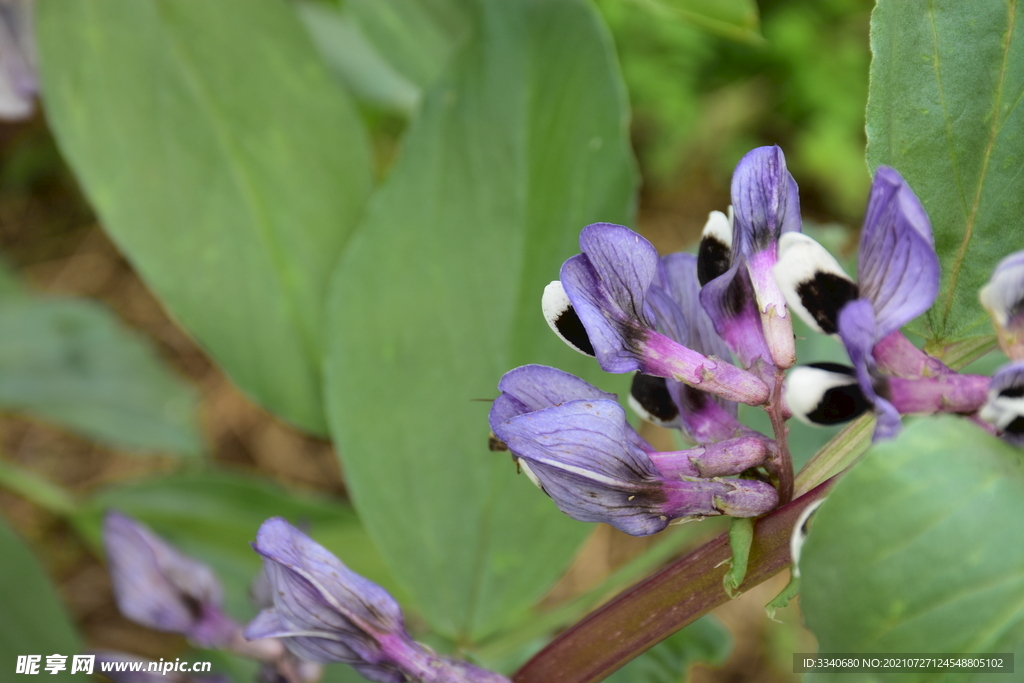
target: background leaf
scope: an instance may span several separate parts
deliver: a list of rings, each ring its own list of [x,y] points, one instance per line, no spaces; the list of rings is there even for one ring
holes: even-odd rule
[[[323,307],[327,278],[362,209],[370,188],[371,169],[365,133],[346,95],[334,84],[290,6],[275,0],[225,0],[210,3],[187,0],[43,0],[38,9],[38,29],[43,91],[48,117],[61,148],[108,231],[172,314],[197,338],[240,387],[262,405],[307,430],[325,431],[320,385]]]
[[[6,677],[15,678],[17,655],[41,654],[40,673],[51,681],[74,681],[83,677],[79,674],[71,675],[71,656],[84,651],[71,623],[43,568],[25,545],[14,534],[0,518],[0,586],[0,603],[3,607],[3,617],[0,621],[0,668]],[[46,655],[56,654],[67,655],[65,672],[54,675],[45,671]]]
[[[350,507],[324,497],[291,493],[267,481],[228,472],[203,472],[153,478],[109,488],[98,493],[72,521],[97,550],[101,548],[100,529],[105,509],[116,509],[141,521],[185,552],[206,562],[215,569],[224,585],[227,611],[238,619],[253,617],[255,612],[248,599],[248,588],[262,564],[250,545],[263,521],[272,516],[281,516],[304,528],[310,536],[333,552],[352,569],[393,591],[395,587],[373,545]]]
[[[412,123],[395,166],[371,203],[366,219],[339,266],[330,301],[327,388],[331,424],[356,507],[399,581],[410,591],[435,630],[464,640],[482,637],[539,598],[563,570],[590,527],[568,520],[514,468],[506,455],[487,452],[489,401],[502,374],[516,365],[535,361],[595,375],[594,362],[567,349],[546,327],[539,310],[540,295],[564,259],[576,252],[578,230],[594,221],[630,222],[636,183],[628,145],[626,106],[610,43],[592,9],[582,0],[508,2],[482,2],[477,31],[427,96],[420,117]]]
[[[868,162],[872,169],[884,163],[900,171],[922,201],[931,219],[943,270],[941,291],[921,333],[934,340],[953,340],[987,332],[986,317],[977,301],[977,291],[988,279],[997,261],[1008,253],[1024,248],[1024,232],[1013,228],[1024,211],[1024,108],[1017,107],[1024,93],[1024,42],[1021,38],[1020,13],[1016,0],[982,0],[965,4],[956,0],[914,1],[880,0],[872,16],[871,44],[873,55],[867,112]]]
[[[1009,652],[1024,638],[1024,544],[1020,543],[1020,524],[1024,516],[1024,459],[1021,452],[988,435],[961,417],[918,419],[895,441],[874,446],[859,465],[842,479],[812,521],[811,532],[801,555],[802,607],[807,625],[818,638],[820,652],[939,652],[962,653]],[[938,681],[935,674],[877,674],[878,680]],[[841,675],[813,674],[809,680],[847,680]],[[941,680],[963,680],[952,676]]]
[[[688,671],[691,665],[701,662],[716,666],[723,664],[727,658],[732,647],[732,639],[728,631],[717,619],[709,615],[701,618],[648,650],[605,679],[609,683],[684,683],[689,680]]]
[[[197,399],[192,388],[168,370],[145,339],[125,327],[108,309],[92,301],[17,295],[0,301],[0,408],[39,416],[115,447],[195,456],[204,450],[196,421]]]

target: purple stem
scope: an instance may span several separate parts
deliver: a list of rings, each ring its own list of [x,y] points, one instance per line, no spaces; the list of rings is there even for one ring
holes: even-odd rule
[[[727,569],[722,563],[731,556],[727,535],[722,534],[606,604],[560,635],[514,674],[514,683],[589,683],[600,680],[639,654],[729,599],[723,588],[723,578]],[[757,520],[746,577],[739,590],[747,590],[771,577],[790,564],[789,540],[798,516],[809,503],[826,496],[834,480],[828,480],[798,499]]]
[[[976,412],[985,403],[991,378],[979,375],[953,374],[919,379],[889,378],[889,400],[901,414],[949,412],[967,414]]]

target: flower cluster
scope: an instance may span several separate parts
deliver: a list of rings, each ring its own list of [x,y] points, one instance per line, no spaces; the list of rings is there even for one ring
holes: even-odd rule
[[[647,421],[681,430],[696,448],[659,454],[631,428],[615,397],[555,368],[525,365],[503,376],[490,416],[491,432],[508,447],[521,469],[571,518],[604,522],[633,535],[653,534],[673,521],[716,515],[758,516],[787,501],[793,489],[785,422],[791,415],[811,424],[838,424],[871,410],[877,418],[875,440],[892,438],[901,430],[901,414],[955,412],[975,416],[989,398],[980,417],[1024,441],[1024,362],[1006,368],[995,379],[958,373],[914,346],[899,329],[930,308],[938,293],[940,272],[929,218],[912,190],[894,168],[877,168],[862,229],[856,281],[821,245],[802,232],[798,190],[778,146],[753,149],[738,164],[732,180],[732,207],[709,216],[697,253],[660,256],[647,240],[626,227],[609,224],[588,225],[580,235],[581,253],[568,259],[542,296],[542,311],[552,330],[575,350],[593,357],[607,373],[635,373],[628,403]],[[1024,358],[1024,255],[1014,255],[1001,264],[981,299],[994,316],[1002,345],[1014,359]],[[796,366],[791,310],[817,332],[838,337],[848,352],[851,364],[819,363]],[[774,439],[752,431],[737,422],[737,402],[764,407],[772,421]]]
[[[113,510],[105,516],[103,535],[116,601],[123,614],[138,623],[157,630],[180,633],[201,648],[221,649],[260,661],[258,683],[314,683],[321,678],[323,664],[337,662],[349,664],[369,680],[385,683],[508,683],[504,677],[464,662],[439,656],[412,639],[405,630],[400,607],[384,589],[345,567],[338,559],[281,518],[272,518],[261,525],[254,548],[264,559],[264,570],[253,583],[251,594],[260,614],[245,627],[223,613],[221,584],[208,566],[180,553],[139,522]],[[150,673],[109,672],[114,682],[130,683],[149,680]],[[133,656],[120,653],[96,653],[101,661],[138,661]],[[179,683],[218,683],[219,677],[181,677]]]

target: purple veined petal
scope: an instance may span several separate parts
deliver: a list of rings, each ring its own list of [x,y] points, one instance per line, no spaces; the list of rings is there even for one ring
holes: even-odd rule
[[[761,319],[762,332],[773,363],[779,368],[784,369],[791,367],[796,360],[795,341],[791,318],[788,314],[785,298],[774,278],[773,270],[777,262],[777,250],[773,248],[752,254],[745,260]]]
[[[3,0],[0,4],[0,120],[20,120],[31,116],[35,108],[34,100],[38,90],[38,83],[33,26],[33,0]]]
[[[572,374],[547,366],[533,364],[516,368],[505,374],[499,382],[498,388],[502,392],[495,400],[489,415],[489,424],[497,436],[496,426],[516,416],[575,400],[602,400],[617,401],[617,396],[599,389]],[[627,432],[627,437],[635,445],[646,453],[654,449],[631,428]],[[535,484],[540,485],[532,471],[524,464],[523,469]]]
[[[209,567],[180,553],[140,523],[116,511],[108,511],[104,518],[103,539],[116,601],[121,612],[133,621],[157,630],[181,633],[203,647],[219,647],[227,644],[236,636],[240,627],[222,612],[222,590],[219,582]]]
[[[858,287],[829,252],[811,237],[799,232],[790,232],[781,236],[779,243],[779,259],[773,271],[775,279],[789,306],[808,326],[824,334],[836,334],[839,310],[858,297]]]
[[[993,320],[1001,348],[1013,360],[1024,359],[1024,251],[1020,251],[1003,258],[994,271],[989,281],[979,292],[979,298],[982,305],[989,313]]]
[[[606,372],[621,373],[639,369],[638,355],[648,332],[655,328],[646,301],[647,293],[656,275],[658,264],[658,253],[647,240],[626,227],[610,224],[593,224],[581,231],[580,242],[583,253],[569,259],[563,264],[560,275],[562,285],[586,331],[599,363]]]
[[[732,204],[734,211],[734,226],[733,249],[747,257],[762,251],[774,251],[780,235],[784,232],[799,231],[801,227],[798,187],[787,169],[784,154],[779,146],[767,146],[753,149],[741,159],[734,172],[731,186]]]
[[[680,427],[695,443],[702,444],[730,439],[748,430],[738,421],[735,402],[722,400],[708,393],[682,383],[669,381],[667,387],[680,411]]]
[[[936,298],[939,286],[940,268],[929,219],[915,194],[894,169],[882,165],[877,169],[870,194],[861,237],[858,267],[858,281],[861,295],[873,304],[876,321],[876,342],[928,310]]]
[[[728,216],[718,211],[711,212],[702,232],[702,236],[698,249],[696,273],[700,287],[727,272],[732,263],[733,217],[733,211],[730,205]]]
[[[701,285],[697,274],[698,267],[697,256],[685,253],[675,253],[661,257],[660,285],[679,305],[687,326],[687,338],[675,340],[702,354],[727,360],[731,357],[729,347],[716,331],[714,323],[701,304],[700,297]]]
[[[631,535],[647,535],[661,530],[669,523],[662,509],[665,499],[661,479],[646,454],[631,443],[627,436],[628,427],[623,409],[613,401],[574,401],[514,418],[501,425],[494,425],[494,430],[516,455],[525,460],[542,483],[544,490],[564,513],[580,521],[607,523]]]
[[[873,441],[892,439],[899,433],[902,426],[899,413],[891,403],[876,393],[874,375],[876,371],[872,351],[877,334],[877,327],[873,309],[870,302],[865,299],[858,299],[843,308],[839,315],[839,335],[845,346],[856,373],[857,380],[864,395],[873,405],[877,420]]]
[[[816,363],[793,368],[787,373],[783,390],[784,400],[790,412],[800,421],[813,426],[830,426],[850,421],[873,407],[861,388],[854,368],[834,363]]]
[[[672,297],[670,293],[657,284],[653,284],[647,292],[647,302],[655,320],[655,327],[661,334],[682,345],[693,349],[687,342],[690,335],[688,323],[680,303]]]
[[[1024,446],[1024,361],[1016,361],[1000,368],[992,378],[986,403],[979,412],[979,417],[996,428],[1004,440],[1017,446]]]
[[[700,292],[700,301],[717,333],[737,356],[744,367],[751,367],[759,357],[770,361],[771,355],[764,337],[761,320],[747,270],[737,261],[726,273],[705,285]]]
[[[593,357],[596,353],[585,328],[574,308],[561,282],[556,280],[551,282],[545,289],[542,298],[542,312],[546,321],[553,332],[569,346],[581,354]]]

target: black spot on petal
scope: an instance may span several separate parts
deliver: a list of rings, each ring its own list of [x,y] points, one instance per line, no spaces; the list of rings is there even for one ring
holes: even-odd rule
[[[837,332],[837,321],[839,312],[845,305],[859,296],[859,290],[857,284],[842,275],[821,271],[817,271],[812,279],[799,283],[795,289],[803,305],[826,334],[833,334]]]
[[[1004,433],[1016,436],[1024,436],[1024,416],[1017,416],[1004,428]]]
[[[666,379],[652,376],[637,372],[633,377],[630,393],[634,400],[651,416],[662,422],[669,422],[678,417],[678,409],[668,390]]]
[[[555,318],[554,324],[558,331],[567,342],[586,355],[595,356],[595,351],[584,326],[574,308],[570,305]]]
[[[1024,397],[1024,386],[1010,386],[1000,391],[998,395],[1004,398],[1019,398]]]
[[[837,363],[829,362],[817,362],[807,364],[807,366],[834,373],[846,375],[851,377],[855,377],[855,371],[853,367]]]
[[[697,272],[698,280],[701,286],[725,273],[729,269],[731,257],[731,248],[713,235],[707,235],[700,242],[697,259]]]
[[[807,414],[807,419],[816,424],[825,425],[832,425],[844,423],[859,416],[868,410],[871,406],[857,383],[831,388],[826,391],[817,406]]]

